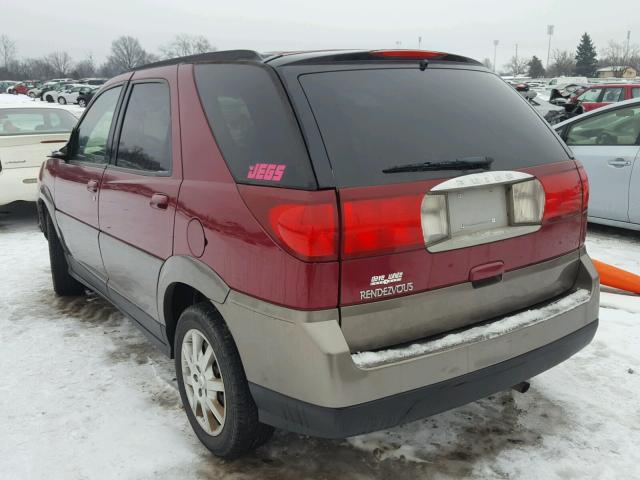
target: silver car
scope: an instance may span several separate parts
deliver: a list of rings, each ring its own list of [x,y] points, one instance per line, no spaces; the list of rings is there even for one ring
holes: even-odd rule
[[[640,230],[640,97],[597,109],[554,125],[556,131],[571,149],[576,157],[584,166],[590,182],[589,221],[597,223],[631,229]]]

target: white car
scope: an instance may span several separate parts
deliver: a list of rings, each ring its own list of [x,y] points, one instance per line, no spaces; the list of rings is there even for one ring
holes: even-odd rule
[[[62,84],[58,83],[53,86],[50,90],[46,90],[42,93],[41,100],[49,103],[53,103],[57,102],[58,96],[59,98],[60,93],[74,87],[77,84],[68,83],[70,84]]]
[[[584,165],[590,184],[590,194],[588,218],[591,222],[636,230],[640,230],[640,97],[599,108],[554,125],[554,128],[573,152],[574,156]]]
[[[63,105],[68,104],[72,104],[76,103],[79,94],[88,92],[91,88],[91,86],[84,84],[74,84],[66,88],[58,93],[57,102]]]
[[[77,118],[67,110],[56,106],[40,105],[33,107],[34,103],[9,103],[0,105],[0,206],[16,201],[34,201],[38,198],[37,179],[41,165],[46,158],[53,150],[57,150],[67,143],[71,131],[77,122]]]

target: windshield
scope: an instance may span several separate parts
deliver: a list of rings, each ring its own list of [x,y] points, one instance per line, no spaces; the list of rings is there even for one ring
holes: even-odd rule
[[[429,68],[423,71],[417,68],[386,68],[363,70],[350,70],[305,74],[299,77],[321,132],[338,186],[357,186],[401,182],[461,175],[461,171],[399,171],[390,175],[382,172],[390,167],[425,162],[449,162],[471,157],[485,157],[493,159],[490,170],[510,170],[569,159],[561,144],[545,123],[516,91],[496,76],[487,72],[457,69]]]

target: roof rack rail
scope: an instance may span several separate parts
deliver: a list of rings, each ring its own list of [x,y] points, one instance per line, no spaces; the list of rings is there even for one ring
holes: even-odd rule
[[[265,59],[258,53],[251,50],[227,50],[225,51],[217,51],[198,54],[173,58],[150,63],[133,68],[132,71],[136,71],[146,69],[174,65],[184,63],[192,63],[212,61],[260,61]]]

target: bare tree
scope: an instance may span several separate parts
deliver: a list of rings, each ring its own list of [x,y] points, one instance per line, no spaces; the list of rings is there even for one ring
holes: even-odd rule
[[[150,62],[156,57],[149,54],[143,49],[138,39],[130,36],[122,36],[112,42],[111,53],[103,70],[109,71],[111,75],[127,71]]]
[[[0,58],[3,62],[3,67],[9,71],[9,65],[12,60],[14,60],[17,51],[16,44],[12,39],[3,33],[0,37]]]
[[[636,43],[628,46],[614,41],[609,41],[608,45],[602,50],[600,55],[601,61],[599,62],[602,67],[613,67],[613,72],[615,77],[622,77],[623,74],[626,67],[631,66],[637,69],[640,67],[640,48]]]
[[[490,59],[488,58],[484,58],[482,62],[484,66],[490,70],[494,69],[493,68],[493,65]]]
[[[563,76],[570,75],[574,72],[576,64],[574,52],[567,50],[563,50],[555,49],[552,54],[552,59],[553,63],[548,67],[547,75],[552,76]]]
[[[95,63],[91,54],[90,54],[83,60],[77,62],[73,70],[72,75],[75,78],[81,78],[92,77],[96,75],[96,70]]]
[[[48,55],[46,59],[49,63],[54,71],[54,75],[61,77],[65,77],[69,74],[72,67],[73,63],[71,56],[66,52],[57,51]]]
[[[527,71],[528,67],[529,60],[525,58],[513,56],[508,63],[504,65],[504,69],[512,75],[514,76],[522,74]]]
[[[160,49],[164,58],[172,58],[209,52],[217,49],[211,45],[208,39],[200,35],[196,36],[184,34],[176,35],[173,40],[164,46],[160,47]]]

